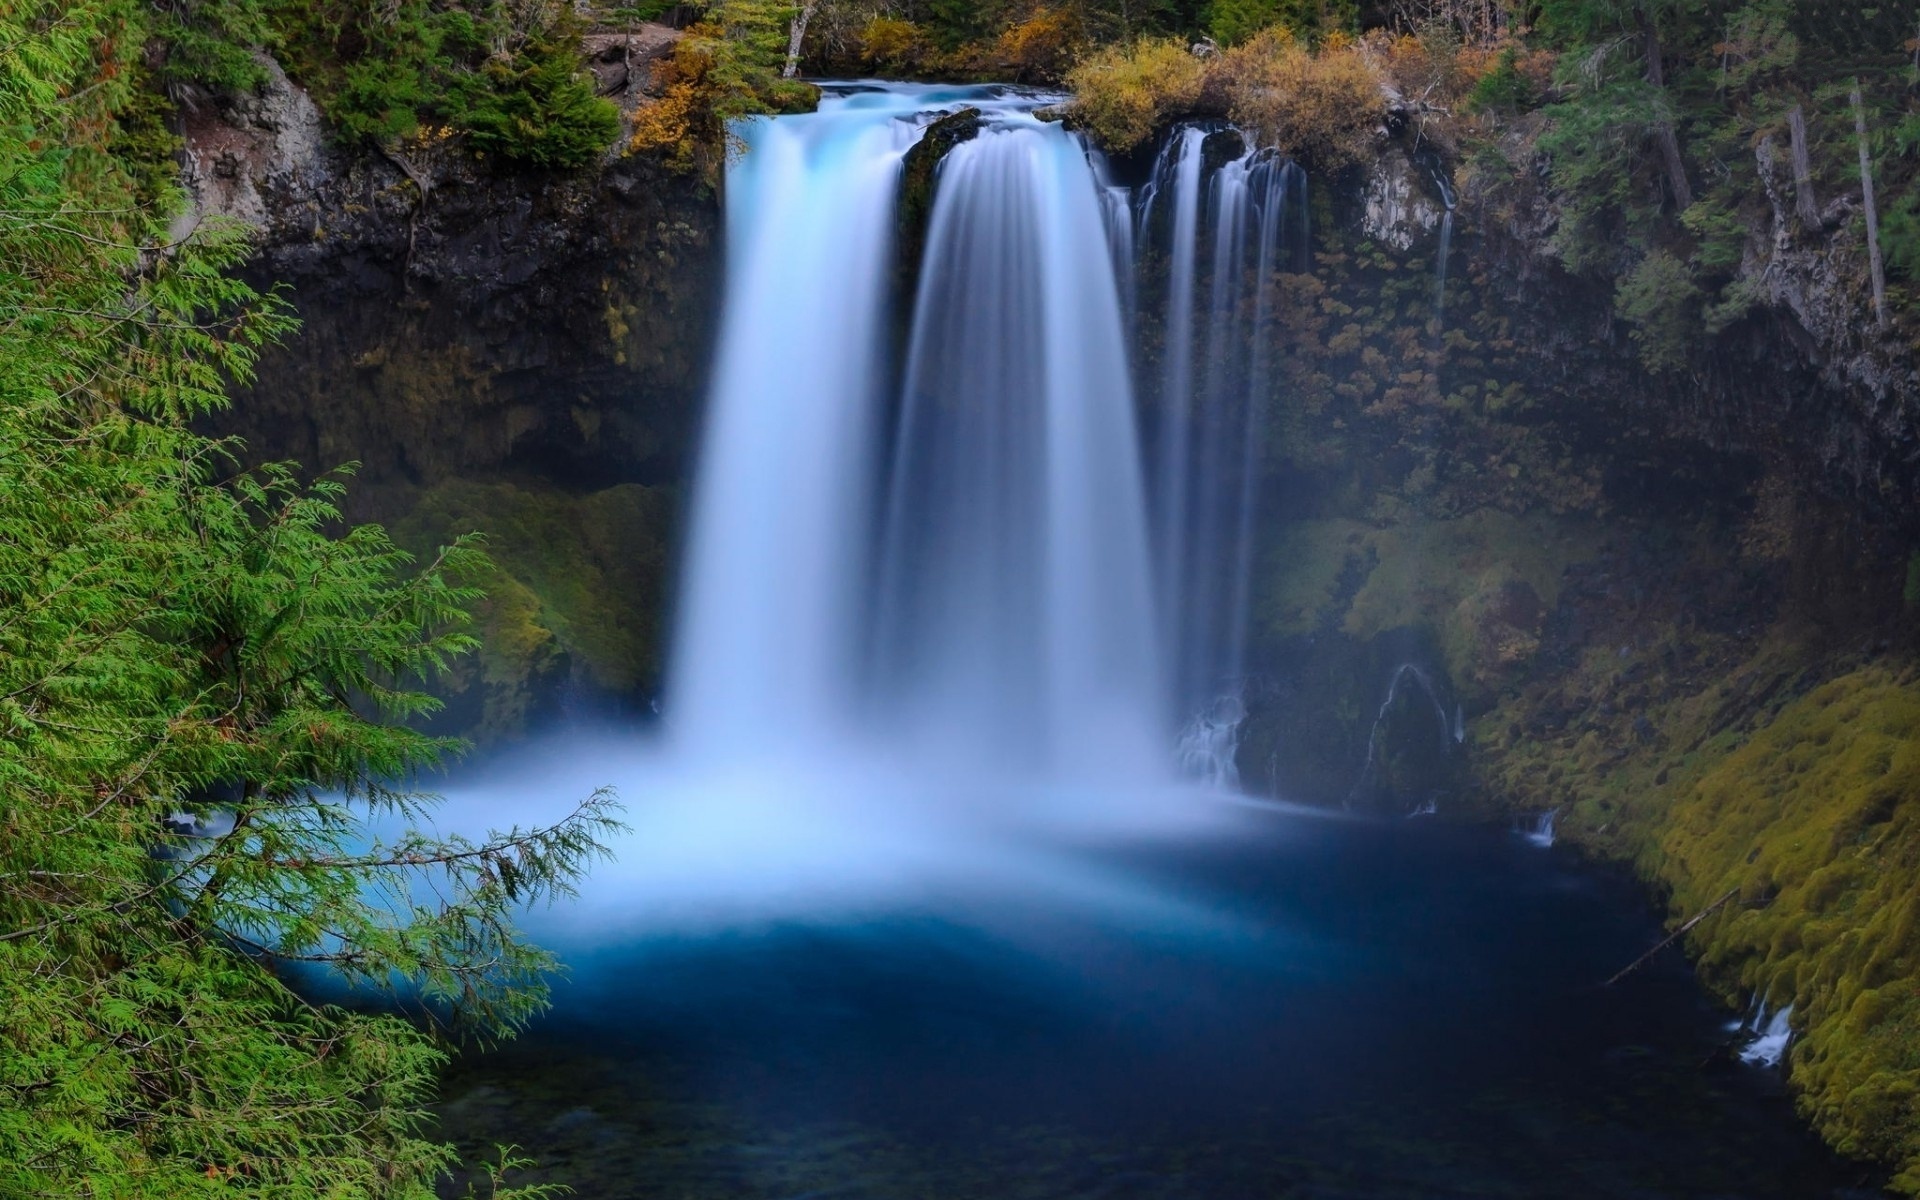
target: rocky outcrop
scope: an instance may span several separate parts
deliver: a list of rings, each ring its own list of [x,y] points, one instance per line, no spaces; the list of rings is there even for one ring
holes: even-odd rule
[[[491,528],[501,573],[488,580],[488,652],[456,681],[455,729],[511,735],[564,695],[644,696],[656,680],[666,544],[691,449],[720,288],[720,205],[712,188],[615,147],[597,168],[569,175],[498,170],[437,129],[378,152],[338,144],[311,100],[268,61],[268,84],[252,95],[201,99],[186,117],[185,175],[195,202],[187,221],[237,218],[259,230],[254,280],[279,289],[301,317],[300,332],[262,357],[257,380],[220,419],[220,431],[243,437],[254,460],[289,459],[316,470],[359,463],[348,514],[392,525],[418,551],[473,528]],[[603,89],[631,109],[643,101],[648,62],[672,46],[672,30],[598,36],[588,56]]]
[[[1920,613],[1915,356],[1872,318],[1855,199],[1830,199],[1813,229],[1800,224],[1790,180],[1760,144],[1765,193],[1745,210],[1746,250],[1728,291],[1747,306],[1675,372],[1648,371],[1604,280],[1568,274],[1552,251],[1560,214],[1542,176],[1520,190],[1464,186],[1444,321],[1436,324],[1407,275],[1432,269],[1436,235],[1409,214],[1420,179],[1394,151],[1323,201],[1318,266],[1280,341],[1288,392],[1267,485],[1278,504],[1256,634],[1259,656],[1242,743],[1241,777],[1287,796],[1393,814],[1437,808],[1442,817],[1528,823],[1554,812],[1558,837],[1580,852],[1633,863],[1669,905],[1675,925],[1731,895],[1686,936],[1705,982],[1732,1006],[1794,1007],[1785,1069],[1803,1113],[1836,1147],[1892,1167],[1897,1190],[1920,1193],[1919,1008],[1907,986],[1920,953],[1910,896],[1920,825],[1910,780],[1919,759],[1916,611]],[[1455,697],[1461,717],[1452,749],[1435,738]]]
[[[1437,181],[1429,171],[1423,170],[1399,144],[1390,142],[1366,169],[1362,200],[1361,228],[1369,236],[1403,253],[1437,232],[1446,211],[1445,198],[1437,194]]]

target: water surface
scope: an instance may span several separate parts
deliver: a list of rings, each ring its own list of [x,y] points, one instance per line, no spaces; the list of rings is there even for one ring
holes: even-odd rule
[[[448,1085],[444,1132],[471,1148],[516,1141],[585,1197],[1345,1197],[1816,1197],[1854,1195],[1865,1175],[1832,1159],[1794,1118],[1775,1074],[1731,1056],[1724,1018],[1671,953],[1612,989],[1600,983],[1661,936],[1636,887],[1514,836],[1417,820],[1383,826],[1246,809],[1232,836],[1055,851],[1088,871],[1049,901],[1041,876],[1029,888],[948,895],[858,916],[766,922],[579,950],[553,1016],[512,1048],[461,1064]]]

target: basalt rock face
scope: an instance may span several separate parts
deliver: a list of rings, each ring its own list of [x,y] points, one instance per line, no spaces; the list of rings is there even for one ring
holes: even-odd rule
[[[1652,595],[1674,620],[1736,609],[1750,644],[1783,627],[1823,655],[1837,643],[1898,646],[1909,544],[1920,514],[1912,441],[1920,430],[1914,360],[1874,327],[1855,229],[1839,216],[1812,234],[1791,223],[1790,190],[1754,200],[1742,277],[1754,303],[1677,371],[1649,371],[1605,281],[1569,274],[1553,253],[1560,213],[1542,178],[1496,191],[1467,180],[1456,198],[1438,179],[1433,148],[1390,139],[1368,166],[1314,185],[1314,270],[1278,284],[1273,435],[1267,448],[1267,569],[1259,590],[1242,778],[1291,798],[1407,812],[1435,795],[1488,797],[1460,760],[1432,757],[1385,788],[1364,780],[1371,730],[1401,665],[1416,665],[1473,728],[1510,723],[1519,697],[1592,654],[1633,662],[1655,635],[1620,637],[1627,612],[1654,626]],[[1565,798],[1554,788],[1507,789],[1494,809],[1545,810]],[[1438,249],[1446,203],[1457,198],[1444,309],[1438,307]],[[1625,714],[1610,750],[1621,754],[1644,746]],[[1574,581],[1606,579],[1600,608]],[[1521,715],[1521,729],[1562,725]]]
[[[721,280],[720,207],[714,189],[642,157],[612,153],[596,168],[572,174],[518,173],[493,166],[434,130],[383,154],[334,143],[312,101],[269,64],[270,82],[255,95],[203,100],[187,117],[186,173],[200,218],[215,214],[246,221],[260,230],[254,280],[282,289],[301,317],[301,331],[262,358],[258,379],[220,420],[220,431],[244,437],[253,460],[291,459],[314,471],[358,462],[348,515],[385,522],[420,552],[469,529],[488,529],[502,574],[487,582],[489,650],[454,679],[451,727],[489,737],[515,734],[566,695],[643,698],[657,678],[667,542],[693,446]],[[606,90],[636,104],[646,61],[671,39],[643,36],[599,52],[596,65],[620,76]]]
[[[1920,758],[1920,556],[1913,553],[1920,524],[1920,391],[1901,313],[1884,333],[1873,318],[1855,199],[1831,199],[1817,229],[1800,225],[1788,179],[1760,146],[1766,192],[1744,208],[1747,311],[1670,372],[1647,370],[1607,282],[1569,274],[1552,252],[1561,212],[1541,179],[1516,192],[1461,187],[1443,321],[1432,305],[1441,201],[1403,146],[1316,196],[1316,270],[1284,284],[1276,433],[1267,449],[1269,530],[1241,777],[1285,796],[1392,814],[1418,812],[1433,797],[1443,818],[1528,822],[1556,812],[1556,834],[1581,852],[1632,862],[1667,901],[1675,925],[1732,894],[1686,937],[1705,982],[1734,1008],[1793,1006],[1787,1077],[1803,1113],[1835,1146],[1883,1165],[1898,1191],[1920,1194],[1920,1001],[1909,986],[1920,961],[1920,909],[1910,889],[1920,854],[1920,802],[1911,782]],[[1433,735],[1448,697],[1460,706],[1455,744],[1442,755]],[[1412,689],[1399,674],[1409,664],[1432,684]]]
[[[316,465],[358,459],[368,482],[429,484],[474,472],[528,467],[574,484],[677,479],[701,385],[719,283],[719,206],[711,190],[639,156],[612,157],[598,169],[570,175],[509,173],[491,168],[453,141],[429,135],[383,155],[330,145],[311,102],[274,69],[275,79],[258,97],[203,107],[188,120],[188,178],[203,210],[239,217],[261,228],[260,253],[252,271],[262,283],[284,285],[304,322],[301,334],[263,360],[260,381],[235,407],[236,428],[258,452]]]
[[[1563,211],[1541,168],[1491,183],[1468,172],[1461,184],[1456,253],[1499,292],[1532,363],[1530,384],[1617,427],[1617,435],[1668,448],[1684,442],[1717,457],[1743,456],[1801,480],[1810,489],[1866,507],[1879,523],[1920,528],[1920,366],[1910,331],[1876,325],[1868,283],[1860,196],[1843,194],[1827,203],[1819,229],[1803,229],[1794,214],[1791,173],[1781,150],[1765,140],[1756,148],[1764,194],[1751,196],[1739,215],[1746,228],[1743,256],[1728,292],[1745,294],[1745,312],[1718,333],[1696,337],[1682,369],[1650,372],[1639,361],[1631,323],[1616,315],[1612,280],[1567,272],[1555,252]],[[1417,165],[1403,143],[1388,142],[1360,184],[1365,206],[1354,217],[1366,233],[1413,255],[1432,245],[1443,199],[1432,175],[1448,165]],[[1502,147],[1514,161],[1530,161],[1534,132],[1523,124]]]

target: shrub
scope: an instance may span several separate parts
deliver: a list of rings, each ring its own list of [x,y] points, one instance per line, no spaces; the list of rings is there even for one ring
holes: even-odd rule
[[[709,10],[713,19],[690,28],[669,57],[656,64],[654,82],[662,97],[638,112],[630,150],[661,153],[670,167],[683,172],[713,173],[737,145],[727,127],[730,121],[750,115],[808,110],[817,102],[817,90],[811,85],[779,77],[786,50],[779,9],[760,0],[734,0]]]
[[[1616,312],[1636,326],[1630,334],[1638,346],[1640,359],[1650,370],[1661,372],[1678,370],[1686,364],[1688,348],[1699,326],[1700,291],[1689,265],[1661,249],[1650,253],[1618,282],[1615,297]]]
[[[996,56],[1007,72],[1018,82],[1054,82],[1063,78],[1081,38],[1080,22],[1065,8],[1040,8],[1028,19],[1009,28],[1001,34],[995,46]]]
[[[230,91],[254,87],[266,78],[254,51],[272,41],[262,0],[183,0],[172,4],[154,4],[154,33],[166,47],[158,73],[167,83],[195,83]]]
[[[1206,9],[1207,32],[1222,45],[1236,45],[1276,25],[1283,26],[1312,42],[1334,32],[1353,33],[1358,23],[1358,5],[1352,0],[1211,0]]]
[[[865,27],[860,36],[860,58],[867,66],[887,74],[913,74],[925,69],[937,52],[931,40],[920,26],[908,21],[883,16],[874,18]]]
[[[1367,154],[1386,107],[1381,74],[1359,47],[1341,34],[1330,35],[1317,53],[1284,29],[1274,28],[1223,54],[1216,68],[1224,81],[1232,119],[1255,133],[1260,142],[1326,169],[1338,169],[1358,161]]]
[[[521,54],[509,59],[490,59],[466,91],[460,113],[476,148],[501,158],[541,168],[573,169],[592,162],[610,146],[619,133],[619,112],[612,103],[600,97],[581,68],[574,31],[566,27],[533,40]]]
[[[1920,282],[1920,194],[1908,192],[1897,196],[1887,210],[1883,221],[1882,236],[1888,266],[1895,275],[1910,281]]]
[[[1534,81],[1521,70],[1517,47],[1509,46],[1502,50],[1490,69],[1480,76],[1467,94],[1465,107],[1474,112],[1503,111],[1522,111],[1534,105],[1537,94]]]
[[[379,5],[348,5],[335,0],[317,0],[294,9],[287,19],[288,67],[311,89],[340,133],[348,139],[386,144],[413,137],[426,125],[443,125],[471,134],[473,146],[497,159],[545,168],[571,168],[588,164],[618,136],[618,111],[595,94],[578,50],[580,23],[569,4],[492,5],[475,0],[446,4],[425,0],[395,0]]]
[[[1193,55],[1179,39],[1144,39],[1130,45],[1105,48],[1084,59],[1068,73],[1067,80],[1075,95],[1070,112],[1073,121],[1109,150],[1123,153],[1144,144],[1166,121],[1191,112],[1200,101],[1207,82],[1208,65]]]

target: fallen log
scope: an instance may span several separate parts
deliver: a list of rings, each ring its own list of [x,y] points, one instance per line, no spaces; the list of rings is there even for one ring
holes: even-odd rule
[[[1738,895],[1740,890],[1735,887],[1678,927],[1674,932],[1626,967],[1607,980],[1605,986],[1610,987],[1651,960],[1662,951],[1682,937],[1707,917]]]

